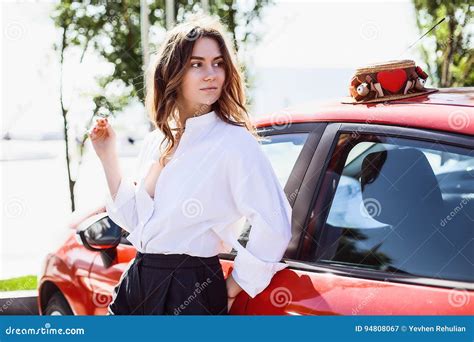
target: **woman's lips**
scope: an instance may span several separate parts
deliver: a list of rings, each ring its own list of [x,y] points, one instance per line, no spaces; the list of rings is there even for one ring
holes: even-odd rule
[[[213,92],[217,91],[217,87],[209,87],[205,88],[201,88],[200,90],[202,91],[209,92]]]

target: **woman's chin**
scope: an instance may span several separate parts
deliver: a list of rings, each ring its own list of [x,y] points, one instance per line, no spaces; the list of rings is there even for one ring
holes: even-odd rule
[[[201,105],[204,106],[209,106],[215,103],[216,101],[217,103],[218,97],[212,96],[214,97],[206,98],[202,99],[201,101]]]

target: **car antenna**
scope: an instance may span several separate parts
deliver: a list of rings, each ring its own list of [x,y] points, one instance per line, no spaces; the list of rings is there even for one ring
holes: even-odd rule
[[[398,56],[402,56],[404,54],[420,41],[422,39],[430,32],[434,29],[446,19],[446,17],[445,17],[440,20],[432,27],[419,38],[413,43],[403,52]]]

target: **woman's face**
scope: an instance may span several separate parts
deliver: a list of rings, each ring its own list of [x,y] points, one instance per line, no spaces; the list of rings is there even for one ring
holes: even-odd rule
[[[210,38],[202,37],[197,40],[194,45],[191,58],[189,62],[182,82],[178,99],[182,107],[188,110],[199,112],[210,110],[210,106],[218,100],[221,94],[225,78],[224,60],[221,54],[220,48],[215,40]]]

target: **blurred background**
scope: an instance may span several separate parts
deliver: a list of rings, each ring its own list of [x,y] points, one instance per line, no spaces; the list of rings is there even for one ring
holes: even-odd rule
[[[38,274],[45,255],[57,248],[67,235],[72,212],[81,213],[104,205],[107,186],[101,166],[85,134],[98,115],[111,115],[110,121],[118,133],[123,172],[133,173],[134,161],[143,137],[151,127],[144,109],[144,71],[163,40],[166,30],[194,13],[204,12],[219,16],[231,34],[246,78],[250,112],[254,118],[308,101],[336,99],[347,95],[349,82],[355,68],[374,62],[398,59],[413,59],[429,74],[428,87],[474,86],[472,0],[405,0],[388,2],[247,0],[239,1],[100,0],[94,1],[10,1],[1,3],[1,91],[0,169],[1,181],[0,279]],[[442,22],[418,42],[419,37],[444,18]]]

